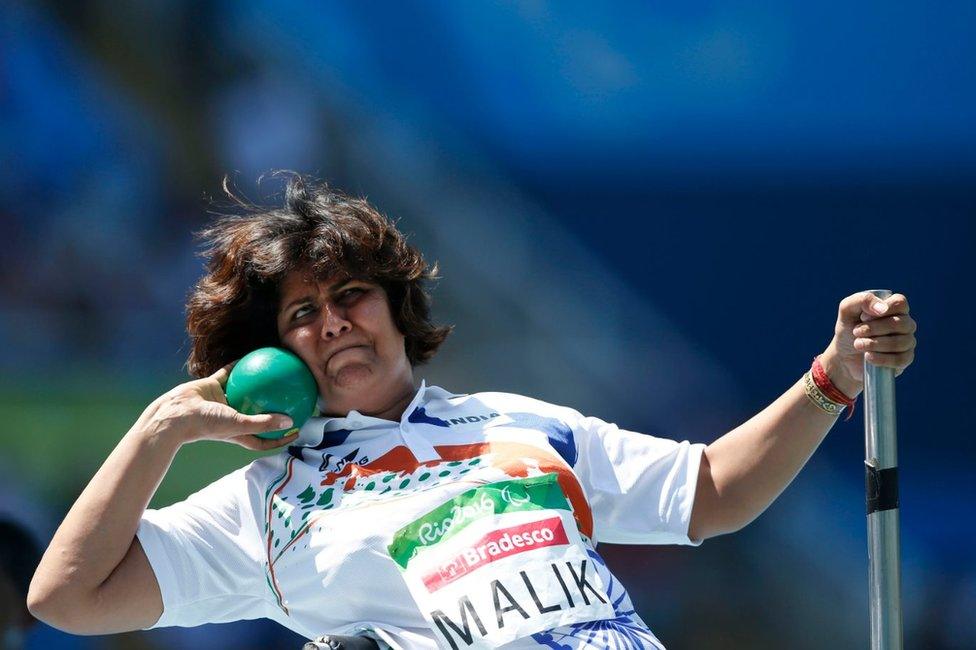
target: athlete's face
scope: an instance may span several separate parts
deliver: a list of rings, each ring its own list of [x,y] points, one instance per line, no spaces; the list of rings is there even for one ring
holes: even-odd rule
[[[412,369],[405,353],[404,337],[394,323],[385,289],[374,283],[337,277],[318,282],[303,271],[293,271],[281,282],[277,327],[282,344],[303,359],[314,375],[329,415],[344,415],[354,409],[362,413],[398,420],[397,405],[404,408],[414,393]]]

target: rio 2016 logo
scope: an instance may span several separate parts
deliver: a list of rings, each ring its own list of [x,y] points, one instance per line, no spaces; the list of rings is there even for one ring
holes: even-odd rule
[[[418,537],[423,543],[428,544],[435,542],[446,534],[454,527],[476,518],[493,514],[495,509],[494,502],[487,494],[482,493],[479,500],[464,504],[456,504],[452,508],[449,516],[438,522],[425,522],[418,531]]]

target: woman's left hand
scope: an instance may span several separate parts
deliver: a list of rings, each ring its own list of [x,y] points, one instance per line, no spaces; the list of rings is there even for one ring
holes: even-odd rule
[[[897,377],[913,362],[915,356],[917,323],[909,314],[908,298],[901,294],[894,294],[882,301],[867,290],[844,298],[839,305],[834,337],[827,349],[820,357],[822,366],[835,386],[850,397],[855,397],[864,387],[863,363],[865,359],[873,365],[894,368]]]

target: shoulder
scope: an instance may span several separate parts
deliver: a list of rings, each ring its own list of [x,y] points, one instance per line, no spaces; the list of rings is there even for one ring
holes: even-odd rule
[[[285,472],[289,454],[284,451],[280,453],[259,458],[244,466],[230,472],[215,480],[208,485],[187,497],[186,501],[190,503],[199,503],[211,501],[246,500],[246,496],[274,481],[276,477],[280,476]]]
[[[527,396],[518,394],[503,392],[488,391],[462,395],[458,395],[449,399],[453,407],[462,409],[476,407],[487,409],[499,414],[515,418],[533,416],[558,420],[572,427],[578,424],[585,417],[574,409]]]
[[[580,427],[585,418],[577,410],[524,395],[492,391],[486,391],[467,395],[456,395],[449,400],[453,411],[461,413],[483,413],[503,416],[507,421],[532,428],[542,428],[548,430],[572,431]]]

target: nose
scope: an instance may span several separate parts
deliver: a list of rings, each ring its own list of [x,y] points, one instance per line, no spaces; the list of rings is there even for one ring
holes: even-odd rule
[[[346,318],[344,313],[333,304],[326,304],[323,309],[323,322],[321,335],[322,339],[331,340],[351,330],[351,324]]]

